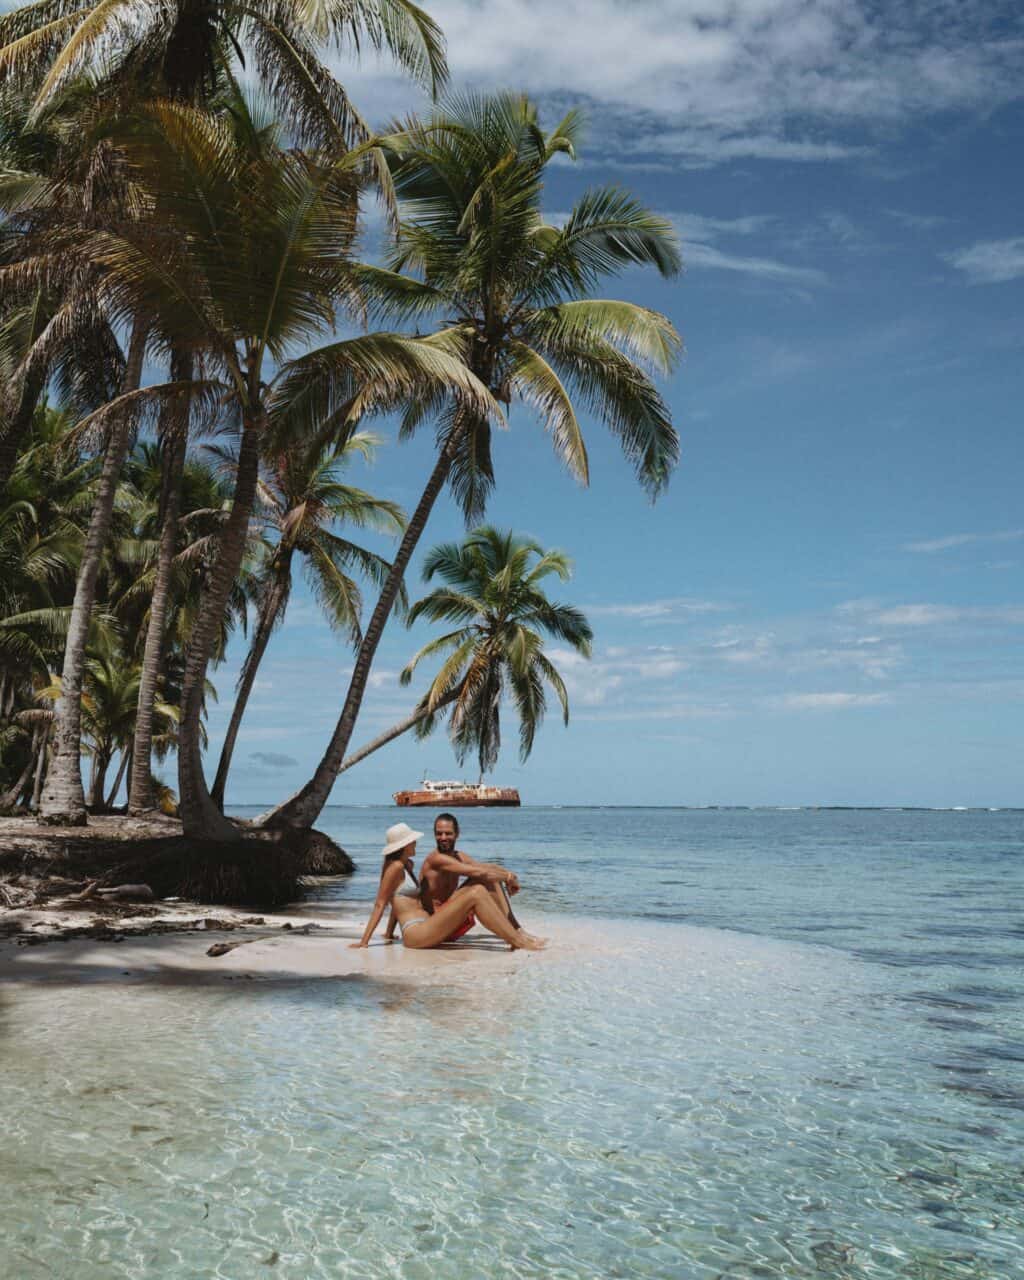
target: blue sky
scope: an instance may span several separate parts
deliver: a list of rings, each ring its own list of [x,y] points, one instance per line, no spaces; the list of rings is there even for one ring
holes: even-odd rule
[[[547,200],[554,216],[589,185],[620,181],[677,223],[688,270],[671,284],[631,272],[608,291],[666,311],[686,338],[686,359],[666,389],[682,439],[683,460],[666,494],[652,508],[599,424],[587,424],[593,483],[581,491],[561,469],[538,425],[519,409],[495,448],[499,483],[488,517],[572,554],[576,576],[558,594],[588,611],[597,636],[590,664],[556,652],[573,696],[570,728],[551,716],[527,765],[518,763],[513,720],[495,779],[520,787],[525,803],[1006,805],[1024,803],[1020,782],[1024,529],[1020,498],[1024,251],[1020,154],[1024,108],[1024,22],[1009,5],[933,3],[895,5],[749,0],[729,4],[445,0],[425,5],[445,27],[456,84],[528,89],[552,123],[571,102],[586,106],[590,124],[579,164],[554,171]],[[236,803],[272,802],[305,780],[322,751],[340,707],[351,659],[301,590],[269,652],[239,745],[228,799]],[[423,776],[458,772],[441,735],[426,744],[399,741],[345,776],[333,795],[336,803],[380,803]],[[388,627],[356,738],[370,737],[412,705],[395,674],[430,632]],[[398,447],[386,422],[377,465],[352,473],[359,482],[412,508],[429,467],[429,439]],[[338,65],[352,95],[375,120],[416,105],[415,94],[384,67]],[[212,750],[219,750],[240,649],[214,676],[222,696],[210,719]],[[460,534],[460,519],[446,500],[435,513],[423,546]]]

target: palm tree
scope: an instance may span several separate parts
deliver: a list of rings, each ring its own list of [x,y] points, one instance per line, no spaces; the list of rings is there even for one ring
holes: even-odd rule
[[[367,433],[356,433],[340,444],[321,448],[318,440],[310,447],[277,455],[265,467],[261,490],[261,515],[268,527],[269,545],[257,582],[258,612],[253,638],[240,675],[235,702],[211,794],[218,807],[223,808],[225,788],[239,728],[272,632],[283,620],[291,592],[293,562],[297,555],[303,559],[306,579],[331,627],[346,633],[356,645],[360,638],[361,590],[350,575],[356,569],[380,587],[390,569],[390,563],[332,531],[332,524],[400,534],[406,525],[400,507],[341,482],[341,474],[355,455],[370,459],[377,441]]]
[[[15,773],[35,756],[39,779],[49,742],[52,716],[37,711],[35,697],[37,688],[48,683],[63,650],[82,545],[82,526],[88,515],[96,469],[92,459],[82,459],[68,445],[69,418],[42,404],[35,412],[29,437],[15,463],[0,511],[0,785],[10,785]]]
[[[336,154],[370,135],[343,89],[317,57],[317,46],[327,41],[358,51],[362,44],[390,52],[400,65],[436,93],[448,74],[439,27],[410,0],[332,0],[313,8],[293,1],[264,12],[233,0],[183,0],[158,8],[132,0],[102,0],[85,10],[68,0],[38,0],[0,18],[0,73],[8,83],[37,92],[29,117],[34,125],[81,94],[102,115],[116,117],[155,94],[191,103],[210,103],[235,85],[232,66],[246,67],[243,46],[251,52],[259,77],[300,140],[331,146]],[[55,768],[49,773],[44,812],[50,822],[77,823],[86,820],[80,773],[80,702],[85,640],[99,560],[108,529],[111,494],[126,453],[131,429],[129,415],[122,413],[110,428],[108,454],[86,549],[64,666],[62,696],[57,707]],[[34,400],[46,381],[38,354],[0,405],[0,484]],[[153,632],[139,697],[143,701],[141,736],[148,734],[170,549],[165,547]],[[136,314],[121,393],[136,390],[146,341],[146,316]],[[172,379],[181,378],[191,358],[186,345],[172,340]],[[362,163],[375,170],[389,195],[387,170],[375,148],[367,148]],[[168,493],[171,504],[181,456],[168,451]],[[103,190],[112,167],[108,162],[96,172]],[[34,317],[48,292],[36,284]],[[89,311],[79,303],[71,313],[81,317]],[[140,754],[140,779],[149,755]]]
[[[92,762],[87,801],[90,810],[98,811],[112,806],[130,762],[138,698],[140,667],[131,661],[118,646],[103,645],[86,657],[82,702],[83,742]],[[177,706],[158,697],[156,702],[157,714],[165,741],[171,741],[178,716]],[[60,697],[60,682],[58,678],[50,685],[37,691],[37,701],[54,701]],[[121,764],[109,794],[106,785],[107,771],[117,751],[122,753]]]
[[[81,778],[82,694],[88,637],[97,596],[96,586],[113,514],[119,477],[130,443],[134,420],[126,414],[113,424],[108,437],[81,559],[65,645],[59,697],[54,710],[54,748],[41,803],[41,816],[48,822],[61,825],[80,825],[86,821],[86,802]],[[138,318],[133,326],[122,381],[122,395],[130,395],[140,385],[147,334],[146,322]]]
[[[133,659],[139,660],[139,702],[130,754],[129,813],[139,814],[151,811],[158,802],[151,771],[159,689],[167,701],[167,671],[180,665],[204,584],[212,565],[217,535],[230,510],[231,480],[199,457],[186,458],[182,406],[172,401],[162,407],[158,441],[136,445],[121,482],[124,527],[110,549],[105,596],[119,624]],[[214,649],[214,661],[221,660],[231,631],[239,624],[244,626],[249,575],[244,574],[236,586]]]
[[[279,149],[274,127],[262,123],[236,97],[230,113],[215,117],[178,103],[156,102],[144,110],[120,144],[137,183],[149,202],[147,226],[131,221],[116,230],[77,229],[61,245],[64,254],[82,256],[102,273],[110,305],[126,314],[147,314],[156,343],[182,342],[205,357],[211,375],[183,389],[196,401],[240,429],[232,507],[220,531],[216,558],[188,644],[179,745],[180,806],[187,836],[240,839],[210,798],[203,776],[199,732],[206,671],[243,556],[256,493],[260,450],[319,431],[344,433],[358,416],[452,388],[481,414],[500,412],[488,390],[445,347],[398,334],[374,334],[332,343],[290,359],[290,352],[335,325],[338,307],[355,299],[349,252],[355,225],[358,155],[324,159]],[[184,392],[180,383],[169,383],[117,398],[93,416],[92,426],[116,420],[141,404],[156,405]],[[149,225],[174,229],[162,240],[147,233]]]
[[[407,686],[422,659],[444,655],[444,662],[417,708],[423,715],[417,726],[418,737],[432,732],[439,709],[450,703],[449,735],[460,764],[472,749],[476,753],[481,775],[494,767],[500,751],[500,710],[503,699],[509,696],[520,723],[520,759],[527,760],[546,708],[545,684],[553,690],[561,706],[565,725],[569,720],[568,695],[562,677],[543,651],[545,634],[562,642],[589,659],[593,633],[584,615],[574,607],[550,602],[539,585],[552,573],[564,582],[571,576],[571,561],[560,551],[545,552],[538,542],[484,526],[472,531],[461,544],[442,544],[427,554],[423,578],[441,577],[445,584],[414,604],[407,617],[410,625],[420,618],[459,626],[421,648],[401,673],[400,681]]]
[[[400,67],[435,94],[448,76],[439,26],[411,0],[329,0],[314,6],[290,0],[271,6],[254,6],[235,0],[172,0],[158,7],[135,0],[102,0],[83,6],[74,0],[37,0],[0,17],[0,77],[31,86],[37,92],[32,116],[38,117],[74,82],[81,79],[137,100],[141,92],[199,104],[211,102],[237,72],[252,69],[289,126],[304,142],[340,136],[351,144],[368,134],[353,104],[318,56],[318,47],[328,44],[357,54],[364,45],[390,54]]]
[[[651,265],[668,277],[680,267],[678,244],[670,223],[652,214],[620,188],[600,188],[583,195],[560,227],[546,223],[541,212],[545,170],[556,154],[574,156],[579,119],[573,111],[548,135],[539,128],[535,106],[518,95],[465,98],[381,141],[391,157],[402,217],[394,255],[386,268],[361,267],[360,279],[385,315],[420,324],[434,317],[443,326],[430,341],[457,354],[502,403],[523,403],[541,420],[564,464],[582,484],[588,480],[588,460],[577,408],[586,408],[617,436],[640,481],[653,497],[665,486],[678,457],[678,439],[668,410],[646,370],[668,373],[674,366],[681,340],[667,317],[632,303],[590,297],[601,280],[633,265]],[[411,557],[437,496],[448,482],[470,519],[480,515],[493,480],[489,423],[484,416],[439,395],[411,406],[402,426],[406,436],[435,411],[440,411],[439,454],[396,556],[392,572],[365,631],[337,726],[311,781],[263,820],[271,826],[310,827],[327,801],[348,749],[377,647]]]
[[[157,512],[160,528],[159,542],[141,665],[129,792],[129,811],[134,817],[154,808],[156,802],[152,773],[152,750],[157,688],[164,651],[166,623],[171,601],[173,568],[179,540],[179,519],[182,503],[182,489],[188,440],[189,405],[171,400],[162,407],[159,428],[162,462],[160,499]],[[193,355],[176,344],[171,353],[170,374],[172,382],[190,382],[193,374]]]
[[[0,315],[0,370],[5,384],[0,395],[0,489],[6,484],[18,453],[31,428],[34,413],[49,382],[57,384],[66,407],[84,413],[109,399],[121,382],[124,363],[121,350],[96,297],[94,273],[65,271],[59,257],[45,254],[46,232],[71,220],[95,222],[122,214],[129,202],[101,128],[104,108],[81,91],[71,94],[42,124],[26,127],[27,98],[9,91],[0,96],[0,210],[5,215],[0,230],[0,264],[5,268]],[[17,268],[27,259],[32,263],[27,276]]]
[[[442,666],[410,715],[347,757],[340,772],[344,772],[412,728],[420,738],[428,736],[450,708],[449,734],[460,763],[475,750],[482,775],[496,764],[500,745],[500,711],[503,698],[510,697],[520,723],[520,758],[527,759],[546,708],[545,683],[554,691],[567,725],[569,718],[568,694],[559,672],[543,650],[545,634],[567,644],[583,657],[590,657],[592,632],[584,615],[573,607],[550,602],[539,584],[553,573],[565,582],[571,575],[571,561],[560,551],[547,552],[535,541],[483,526],[471,532],[461,544],[443,544],[426,556],[424,578],[440,577],[446,583],[413,605],[406,620],[410,626],[419,619],[460,625],[420,648],[401,673],[400,682],[408,686],[418,665],[425,659],[444,655]]]
[[[69,239],[82,229],[114,228],[124,221],[146,224],[132,188],[105,134],[104,107],[79,90],[71,93],[58,112],[31,138],[4,128],[5,150],[23,154],[33,167],[5,171],[0,186],[0,206],[7,215],[4,284],[21,297],[33,299],[29,314],[48,309],[51,317],[36,335],[16,372],[22,403],[5,430],[8,440],[17,432],[27,389],[48,377],[53,364],[80,345],[80,335],[92,333],[85,346],[93,349],[94,365],[87,373],[92,403],[135,392],[140,384],[150,324],[144,311],[113,317],[103,299],[103,270],[95,261],[61,252]],[[132,414],[123,414],[111,422],[103,442],[103,458],[79,568],[62,669],[61,692],[54,713],[54,752],[40,811],[47,821],[74,825],[86,821],[85,798],[81,780],[81,696],[86,647],[100,567],[112,521],[117,485],[135,424]],[[112,333],[119,319],[130,335],[123,355]],[[17,99],[4,104],[7,114],[18,106]]]

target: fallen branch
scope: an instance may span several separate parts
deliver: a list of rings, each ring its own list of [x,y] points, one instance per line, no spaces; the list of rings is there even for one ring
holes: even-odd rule
[[[145,884],[126,884],[105,888],[98,888],[99,881],[94,880],[89,882],[80,893],[70,896],[66,901],[90,901],[98,899],[102,901],[153,901],[156,895],[150,886]]]

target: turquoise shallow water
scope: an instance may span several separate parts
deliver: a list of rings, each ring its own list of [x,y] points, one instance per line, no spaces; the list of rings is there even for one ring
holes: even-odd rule
[[[425,971],[391,950],[386,969],[353,978],[192,986],[137,984],[7,990],[4,999],[3,1181],[0,1197],[6,1276],[96,1277],[558,1277],[981,1278],[1024,1276],[1024,1020],[1021,814],[527,810],[463,814],[467,851],[501,858],[522,872],[521,915],[555,940],[544,957],[488,952],[467,965],[450,952]],[[386,810],[329,810],[326,823],[362,864],[356,877],[320,888],[317,910],[361,908],[374,888],[380,832],[397,814]]]

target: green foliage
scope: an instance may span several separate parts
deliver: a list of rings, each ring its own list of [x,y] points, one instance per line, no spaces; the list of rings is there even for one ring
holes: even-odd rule
[[[454,97],[424,120],[410,119],[381,141],[390,159],[401,218],[394,252],[385,268],[360,267],[356,274],[378,314],[420,324],[443,317],[442,343],[458,354],[502,402],[527,404],[548,431],[557,455],[578,482],[589,480],[589,464],[580,417],[584,410],[615,433],[641,484],[654,496],[664,487],[678,458],[678,437],[651,374],[671,372],[680,351],[680,338],[666,316],[630,303],[590,297],[604,280],[634,266],[651,266],[667,277],[680,270],[679,248],[671,224],[615,186],[586,192],[560,226],[545,221],[542,210],[545,169],[556,154],[575,155],[581,119],[574,111],[548,135],[540,127],[536,108],[525,96],[503,95]],[[469,521],[481,516],[494,481],[488,420],[438,402],[410,406],[403,429],[413,431],[433,410],[443,409],[439,434],[462,433],[450,483]]]

